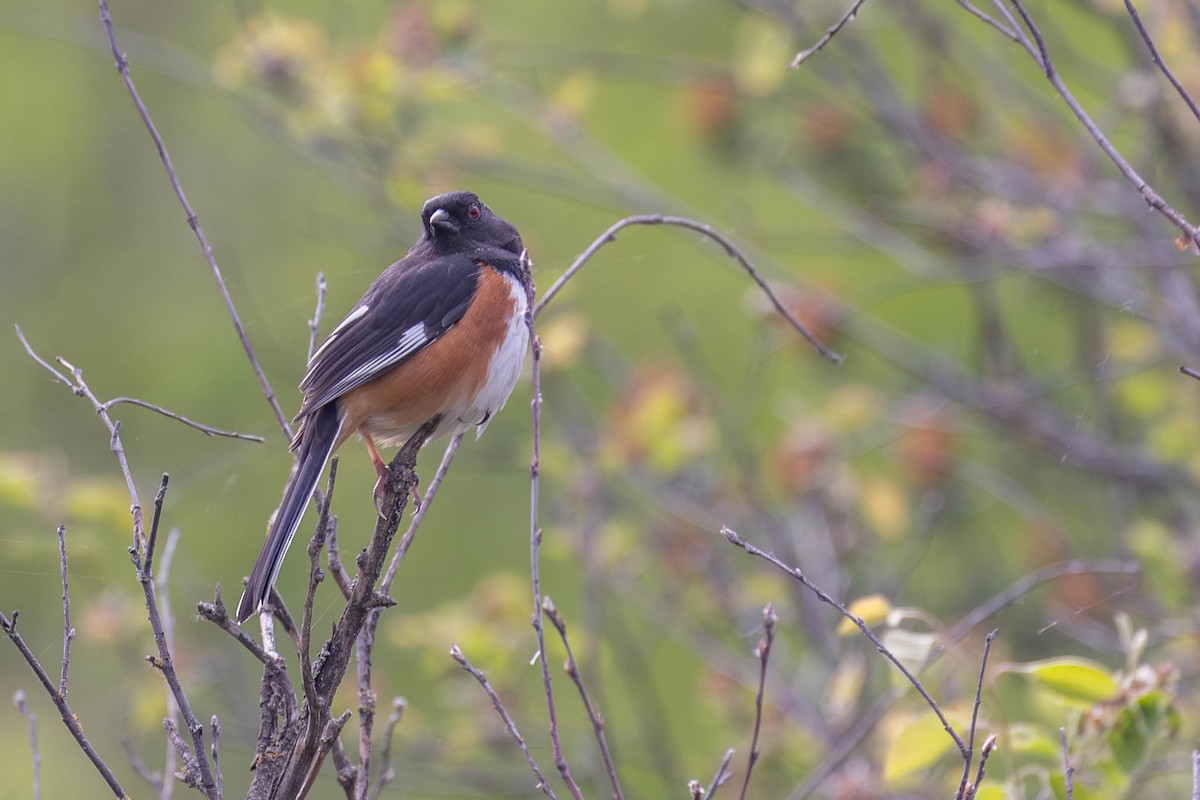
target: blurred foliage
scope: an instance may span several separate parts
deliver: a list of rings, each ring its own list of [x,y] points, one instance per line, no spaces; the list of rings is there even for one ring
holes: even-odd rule
[[[1200,352],[1195,259],[1106,159],[1021,50],[957,6],[908,0],[871,5],[797,72],[784,67],[845,10],[842,4],[785,0],[596,0],[576,4],[463,0],[198,4],[130,2],[113,7],[122,44],[285,412],[296,406],[317,271],[330,280],[326,333],[372,278],[414,240],[421,201],[450,188],[471,188],[523,231],[542,290],[610,223],[629,213],[680,213],[711,224],[742,246],[801,320],[848,359],[839,368],[818,359],[713,243],[667,228],[623,230],[543,314],[543,585],[567,619],[581,672],[601,708],[627,796],[683,796],[688,779],[708,780],[727,746],[740,785],[753,721],[762,604],[773,600],[779,616],[751,797],[952,797],[962,760],[937,718],[852,626],[780,573],[732,548],[716,533],[725,524],[796,567],[872,625],[966,735],[986,630],[999,629],[983,686],[976,745],[997,736],[979,798],[1066,797],[1060,727],[1067,734],[1076,798],[1187,796],[1196,726],[1200,386],[1176,371]],[[0,317],[21,326],[40,355],[70,357],[101,398],[136,395],[213,426],[267,435],[266,446],[213,438],[127,406],[118,415],[144,505],[164,471],[172,476],[164,519],[183,533],[171,575],[179,667],[200,715],[218,714],[227,796],[244,787],[258,723],[256,663],[190,612],[219,583],[231,601],[276,501],[290,460],[156,156],[115,73],[93,9],[52,2],[0,8],[0,93],[7,113],[0,156]],[[413,797],[532,796],[532,778],[478,686],[445,655],[452,642],[489,675],[545,770],[553,771],[527,586],[528,381],[484,437],[465,445],[393,589],[400,606],[385,614],[375,660],[380,707],[399,694],[409,703],[393,749],[396,792]],[[152,648],[128,558],[129,498],[92,411],[33,363],[12,336],[0,349],[7,390],[0,396],[0,534],[5,554],[0,607],[21,609],[21,631],[53,673],[62,651],[56,525],[67,524],[75,639],[70,702],[128,788],[142,789],[116,741],[125,737],[150,765],[161,764],[163,695],[141,656]],[[1179,210],[1200,209],[1199,126],[1151,63],[1120,2],[1030,4],[1063,78],[1129,161]],[[1,647],[0,686],[26,689],[39,719],[46,796],[85,796],[102,789],[12,647]],[[1138,3],[1161,52],[1185,86],[1200,92],[1200,16],[1186,0]],[[555,673],[564,750],[589,797],[609,792],[589,726],[564,675]],[[354,553],[373,519],[370,462],[347,446],[336,501],[344,554]],[[1064,559],[1135,558],[1142,576],[1082,572],[1031,586],[954,637],[958,624],[1013,582]],[[29,795],[24,718],[0,714],[0,797]],[[285,598],[300,597],[303,559],[291,559],[279,584]],[[318,599],[317,630],[326,630],[339,605],[328,585]],[[312,796],[342,796],[330,774]]]

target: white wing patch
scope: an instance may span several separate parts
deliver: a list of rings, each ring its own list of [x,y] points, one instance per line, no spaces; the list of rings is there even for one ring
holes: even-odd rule
[[[337,325],[326,339],[314,353],[309,362],[310,369],[317,361],[323,352],[334,340],[341,331],[349,325],[366,314],[369,310],[369,305],[363,305],[356,308],[349,314]],[[307,380],[307,374],[304,379]]]
[[[362,364],[342,378],[339,382],[324,393],[322,402],[335,398],[377,376],[388,367],[399,362],[419,350],[429,341],[424,322],[420,322],[404,331],[398,339],[395,347]]]

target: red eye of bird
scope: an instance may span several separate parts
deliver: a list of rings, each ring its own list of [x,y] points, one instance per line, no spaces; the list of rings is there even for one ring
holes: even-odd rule
[[[468,211],[468,215],[470,219],[475,220],[479,218],[481,213],[478,204],[470,204]]]

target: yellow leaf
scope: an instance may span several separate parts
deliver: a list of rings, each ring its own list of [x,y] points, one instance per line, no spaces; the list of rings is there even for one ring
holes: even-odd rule
[[[864,481],[861,491],[862,509],[868,523],[882,539],[893,540],[901,537],[908,529],[910,524],[910,514],[907,496],[895,482],[881,478],[872,478]]]
[[[39,483],[38,476],[38,460],[34,457],[11,454],[0,455],[0,503],[26,509],[37,508]]]
[[[885,621],[892,608],[889,600],[883,595],[875,594],[862,597],[855,600],[847,607],[852,614],[861,618],[870,627],[874,627]],[[838,636],[849,636],[859,633],[857,625],[847,618],[843,617],[836,631]]]
[[[589,337],[589,329],[585,318],[580,314],[571,312],[556,315],[539,328],[538,334],[543,346],[541,361],[542,368],[548,371],[569,367],[576,362]]]
[[[930,712],[919,717],[893,734],[887,743],[884,767],[884,779],[889,783],[905,779],[930,766],[955,746],[937,716]]]
[[[787,75],[786,67],[794,55],[793,46],[786,26],[756,15],[746,15],[739,22],[734,33],[734,55],[732,61],[735,80],[739,88],[755,96],[765,96],[774,91]]]

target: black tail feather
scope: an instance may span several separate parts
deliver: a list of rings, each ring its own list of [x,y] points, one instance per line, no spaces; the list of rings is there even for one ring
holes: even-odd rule
[[[288,548],[298,528],[306,508],[339,435],[341,424],[335,403],[328,403],[305,421],[303,431],[298,435],[299,453],[298,465],[285,490],[283,499],[238,605],[236,618],[239,624],[252,616],[266,600],[271,591]]]

